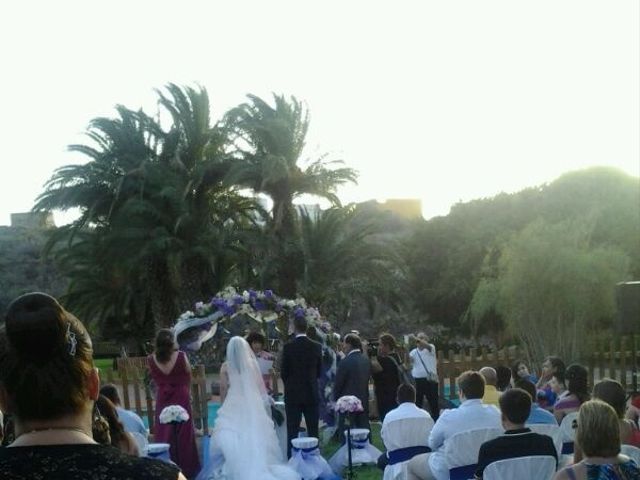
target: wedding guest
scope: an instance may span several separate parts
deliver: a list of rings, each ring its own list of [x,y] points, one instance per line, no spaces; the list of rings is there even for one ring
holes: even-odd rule
[[[370,361],[362,354],[362,343],[360,337],[353,333],[349,333],[344,337],[343,346],[343,351],[346,357],[338,364],[334,389],[334,401],[345,395],[352,395],[359,398],[364,408],[364,412],[353,415],[353,427],[360,428],[370,429],[369,418],[369,390],[368,385],[370,374]],[[344,442],[344,417],[340,415],[338,423],[338,433],[342,442]]]
[[[573,465],[564,468],[555,475],[554,480],[587,480],[596,479],[619,480],[640,480],[640,469],[636,463],[624,455],[620,454],[621,448],[619,424],[619,419],[614,409],[606,403],[600,400],[591,400],[584,403],[580,408],[577,421],[576,444],[579,445],[584,455],[583,459]]]
[[[411,362],[412,369],[411,374],[415,380],[416,388],[416,405],[421,408],[426,397],[432,418],[437,421],[439,414],[439,400],[436,350],[434,345],[429,343],[427,335],[423,332],[419,332],[415,339],[416,348],[410,351],[409,355]]]
[[[116,449],[96,444],[91,433],[92,416],[95,401],[99,394],[99,377],[93,365],[91,339],[81,322],[62,307],[54,298],[42,293],[30,293],[17,298],[9,305],[3,327],[0,331],[0,403],[3,411],[12,413],[15,423],[15,440],[9,447],[0,449],[0,477],[15,480],[39,479],[56,480],[82,480],[100,477],[105,480],[132,478],[144,480],[184,480],[177,467],[160,461],[127,455]]]
[[[370,358],[374,389],[380,421],[384,421],[385,416],[388,412],[397,407],[396,396],[398,388],[402,380],[401,375],[402,363],[400,358],[396,351],[396,340],[391,334],[385,333],[379,337],[377,352]]]
[[[142,434],[145,438],[149,435],[142,419],[133,411],[124,409],[121,405],[121,401],[117,387],[113,384],[104,384],[100,390],[100,394],[103,395],[112,402],[116,409],[117,415],[120,421],[123,425],[126,432],[137,433]]]
[[[151,376],[156,386],[156,401],[154,431],[154,442],[170,444],[170,457],[188,477],[196,476],[200,469],[200,463],[196,446],[190,397],[191,389],[191,368],[185,353],[178,350],[178,346],[173,332],[168,329],[160,329],[157,334],[155,340],[155,352],[147,357],[147,361]],[[164,408],[171,405],[179,405],[187,411],[189,419],[176,425],[160,423],[160,414]]]
[[[499,365],[495,367],[497,377],[496,388],[499,392],[503,392],[511,388],[512,373],[510,368],[506,367],[502,365]]]
[[[606,378],[594,384],[593,393],[593,398],[601,400],[613,407],[619,419],[620,429],[621,443],[638,447],[640,447],[640,431],[636,423],[631,420],[625,418],[626,402],[626,393],[624,387],[616,380]]]
[[[573,364],[567,368],[566,372],[567,390],[567,394],[558,399],[554,406],[554,414],[559,424],[568,413],[574,412],[579,410],[581,404],[590,399],[588,388],[588,372],[584,366],[577,364]]]
[[[552,413],[540,407],[536,400],[536,389],[533,383],[524,379],[518,379],[513,387],[522,389],[530,395],[532,399],[530,414],[525,423],[528,424],[546,424],[557,425],[557,421]]]
[[[309,339],[306,334],[308,326],[307,321],[304,317],[295,316],[294,321],[295,338],[284,345],[283,350],[281,369],[281,377],[284,383],[284,394],[287,425],[287,456],[291,457],[291,440],[298,437],[302,416],[304,416],[308,436],[319,438],[319,407],[318,380],[322,372],[322,348],[320,344]]]
[[[479,372],[484,378],[485,382],[485,387],[484,394],[481,401],[485,404],[493,405],[497,407],[499,403],[500,394],[496,388],[497,380],[497,374],[495,370],[491,367],[482,367]]]
[[[274,370],[271,368],[267,370],[263,370],[260,360],[273,363],[275,357],[271,354],[263,349],[266,343],[266,338],[262,333],[253,331],[247,335],[246,340],[249,344],[253,352],[258,360],[261,367],[261,372],[267,393],[272,394],[272,377]]]
[[[336,423],[335,412],[333,405],[333,393],[336,370],[337,367],[335,351],[328,343],[331,337],[330,332],[330,327],[327,323],[325,326],[326,331],[319,333],[316,327],[308,327],[307,334],[310,339],[321,344],[322,348],[322,362],[321,375],[318,379],[318,389],[319,417],[327,427],[334,428]]]
[[[634,422],[638,426],[640,426],[639,422],[640,416],[640,394],[634,393],[631,397],[630,404],[624,417]]]
[[[130,433],[126,432],[123,425],[120,421],[117,414],[116,409],[112,402],[105,395],[100,395],[96,403],[98,409],[101,415],[105,418],[108,423],[110,440],[110,445],[119,449],[124,453],[132,455],[139,456],[140,453],[136,442]]]
[[[542,364],[542,372],[536,386],[539,391],[538,394],[538,402],[541,407],[551,410],[556,400],[556,396],[553,392],[549,384],[553,376],[557,374],[564,378],[565,364],[559,357],[553,356],[548,356]]]
[[[552,439],[547,435],[538,434],[525,427],[525,423],[530,413],[532,403],[530,394],[519,388],[513,388],[503,394],[499,399],[502,425],[505,431],[503,435],[483,443],[480,448],[475,476],[476,479],[482,479],[485,468],[493,462],[511,458],[533,456],[548,456],[553,457],[557,464],[557,452]]]
[[[531,374],[527,365],[524,361],[520,360],[514,363],[511,369],[512,377],[514,382],[518,379],[524,379],[529,381],[535,385],[538,381],[537,377],[533,374]]]

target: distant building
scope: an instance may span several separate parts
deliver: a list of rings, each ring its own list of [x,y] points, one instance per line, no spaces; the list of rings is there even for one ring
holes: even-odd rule
[[[385,202],[376,202],[375,205],[377,210],[382,211],[388,211],[407,219],[411,219],[422,218],[422,204],[420,199],[390,199]]]
[[[18,227],[34,229],[48,229],[56,227],[52,212],[49,211],[45,212],[36,212],[16,213],[12,213],[10,217],[11,219],[11,227]]]

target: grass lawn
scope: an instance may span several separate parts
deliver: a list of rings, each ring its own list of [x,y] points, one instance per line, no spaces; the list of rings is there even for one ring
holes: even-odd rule
[[[383,478],[383,472],[375,466],[360,466],[354,468],[357,480],[379,480]],[[380,450],[384,452],[384,447],[380,435],[381,423],[371,423],[372,444]],[[323,457],[328,460],[338,449],[341,445],[336,441],[332,440],[321,449]]]

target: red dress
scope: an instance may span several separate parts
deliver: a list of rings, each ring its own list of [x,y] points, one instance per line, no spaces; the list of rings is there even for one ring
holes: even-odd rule
[[[196,476],[200,469],[200,464],[195,439],[190,398],[191,376],[185,353],[180,351],[174,366],[169,374],[163,373],[158,367],[152,354],[148,358],[148,363],[151,375],[156,386],[156,398],[154,432],[154,441],[158,443],[167,443],[171,445],[170,450],[171,459],[180,467],[185,476],[190,478]],[[181,405],[189,414],[189,420],[176,425],[170,424],[161,424],[158,419],[162,409],[170,405]]]

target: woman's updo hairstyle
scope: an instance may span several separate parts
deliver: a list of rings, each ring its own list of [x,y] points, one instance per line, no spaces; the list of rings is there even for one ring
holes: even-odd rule
[[[28,293],[17,298],[9,305],[5,318],[5,324],[0,334],[0,379],[8,395],[9,411],[22,420],[46,420],[80,412],[88,400],[88,381],[93,367],[91,339],[80,321],[68,312],[52,297],[43,293]]]
[[[168,329],[160,329],[157,333],[155,339],[155,353],[157,360],[161,363],[165,363],[169,361],[173,352],[175,351],[175,338],[172,330]]]

